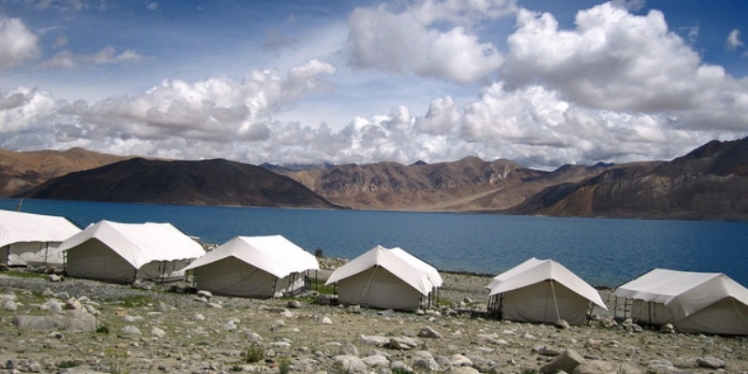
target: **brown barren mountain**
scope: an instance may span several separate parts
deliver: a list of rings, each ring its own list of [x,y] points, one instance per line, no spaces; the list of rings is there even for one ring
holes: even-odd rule
[[[0,149],[0,196],[12,196],[23,192],[44,182],[49,179],[77,171],[86,170],[106,165],[126,159],[127,157],[98,153],[79,148],[72,148],[65,151],[53,151],[49,150],[26,152],[16,152]]]
[[[517,214],[533,214],[563,216],[590,216],[642,218],[699,219],[748,219],[748,138],[726,142],[712,141],[682,157],[663,163],[642,163],[620,166],[578,183],[566,183],[548,188],[508,211]]]
[[[509,208],[518,204],[548,186],[567,181],[578,181],[595,173],[596,168],[574,167],[552,173],[529,169],[511,161],[503,159],[490,162],[472,156],[455,162],[430,164],[418,163],[408,166],[390,162],[362,165],[350,164],[321,169],[306,170],[285,173],[334,203],[357,209],[373,209],[435,211],[494,211]]]
[[[282,206],[319,208],[346,207],[355,209],[508,213],[513,214],[602,217],[707,219],[748,219],[748,138],[729,142],[712,141],[684,156],[668,162],[657,161],[626,164],[585,166],[567,165],[550,172],[529,169],[508,160],[485,161],[472,156],[455,162],[428,164],[421,162],[409,165],[387,162],[364,165],[320,165],[307,169],[266,166],[260,167],[223,160],[193,161],[153,161],[133,159],[57,178],[18,196],[44,198],[206,205]],[[0,153],[3,163],[0,178],[18,189],[45,180],[45,176],[87,166],[82,161],[65,163],[47,161],[56,159],[43,152],[33,153],[36,158],[16,158],[16,152]],[[107,155],[100,155],[90,163],[107,162]]]
[[[226,205],[317,208],[338,208],[294,180],[255,166],[219,159],[199,161],[170,161],[135,158],[94,169],[73,173],[53,179],[19,196],[24,197],[46,199],[157,203],[187,205]]]

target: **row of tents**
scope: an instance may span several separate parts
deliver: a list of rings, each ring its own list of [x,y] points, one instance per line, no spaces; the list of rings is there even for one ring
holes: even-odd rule
[[[236,237],[207,253],[200,244],[168,223],[129,224],[101,221],[82,230],[63,218],[0,210],[0,260],[12,266],[45,264],[63,266],[69,276],[124,283],[140,279],[163,281],[183,279],[186,271],[193,272],[196,287],[219,295],[261,298],[298,292],[304,288],[306,276],[320,267],[315,257],[282,236]],[[748,335],[748,290],[723,274],[655,269],[615,289],[612,296],[624,299],[624,317],[630,317],[640,324],[657,325],[671,323],[678,331],[730,335]],[[493,278],[488,285],[488,311],[504,319],[523,322],[552,323],[562,319],[573,325],[585,324],[595,308],[608,309],[598,291],[557,261],[532,258]],[[376,246],[332,272],[325,284],[334,285],[339,303],[386,309],[414,311],[434,302],[444,281],[436,268],[402,249]]]

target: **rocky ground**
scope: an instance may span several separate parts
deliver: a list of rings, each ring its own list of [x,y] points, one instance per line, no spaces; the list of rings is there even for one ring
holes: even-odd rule
[[[743,338],[664,333],[631,326],[607,325],[612,321],[601,309],[594,312],[602,317],[586,326],[563,328],[545,325],[499,321],[485,314],[486,285],[490,277],[464,274],[444,273],[445,284],[440,293],[440,307],[420,313],[408,313],[316,304],[313,296],[259,300],[170,292],[167,286],[154,286],[151,290],[78,279],[50,282],[48,276],[30,276],[28,272],[13,270],[0,274],[0,372],[87,373],[223,373],[238,372],[261,373],[420,373],[437,372],[461,374],[551,372],[560,368],[570,373],[710,373],[715,372],[748,373],[748,340]],[[327,260],[321,266],[331,268],[340,264]],[[602,291],[604,299],[609,299],[610,291]]]

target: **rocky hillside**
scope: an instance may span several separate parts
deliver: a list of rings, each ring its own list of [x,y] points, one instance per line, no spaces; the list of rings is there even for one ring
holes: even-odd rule
[[[317,208],[344,207],[355,209],[505,213],[510,214],[602,217],[748,220],[748,138],[727,142],[712,141],[681,157],[668,162],[656,161],[617,165],[601,164],[592,166],[568,165],[551,172],[529,169],[508,160],[485,161],[473,156],[458,161],[430,164],[420,162],[410,165],[387,162],[364,165],[327,165],[283,167],[266,164],[260,167],[223,160],[193,161],[164,161],[133,159],[98,167],[119,160],[114,156],[103,155],[78,149],[62,152],[41,152],[22,154],[0,151],[0,181],[7,197],[10,191],[26,191],[15,196],[56,199],[119,201],[176,204],[300,207]],[[62,175],[33,189],[28,190],[52,177]],[[70,171],[88,170],[64,175]]]
[[[324,208],[333,208],[337,207],[291,179],[271,172],[260,167],[219,159],[200,161],[169,161],[135,158],[94,169],[72,173],[50,180],[18,197],[49,199],[130,202],[135,202],[192,205],[225,205]]]
[[[519,214],[535,214],[565,216],[594,216],[640,218],[725,219],[748,219],[748,138],[740,140],[728,142],[713,141],[681,157],[669,162],[626,165],[603,172],[596,176],[577,183],[564,183],[546,189],[508,212]]]
[[[23,192],[52,178],[64,175],[72,172],[91,169],[124,160],[125,157],[111,155],[94,152],[78,148],[73,148],[66,151],[50,151],[16,152],[0,149],[0,196],[12,196]]]
[[[567,181],[577,181],[599,172],[599,168],[577,167],[564,168],[552,173],[529,169],[508,160],[485,161],[475,157],[469,157],[455,162],[428,164],[420,162],[408,166],[390,162],[362,165],[354,164],[284,173],[330,201],[356,209],[379,209],[433,211],[488,211],[505,209],[516,205],[548,186]]]

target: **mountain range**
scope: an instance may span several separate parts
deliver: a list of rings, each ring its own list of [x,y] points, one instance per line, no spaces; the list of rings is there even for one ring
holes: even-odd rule
[[[0,195],[31,198],[206,205],[220,205],[456,212],[477,212],[532,215],[599,217],[748,220],[748,138],[728,142],[712,141],[673,161],[655,161],[624,164],[566,165],[551,172],[531,169],[505,159],[488,161],[471,156],[458,161],[429,164],[420,162],[409,165],[389,162],[361,165],[295,165],[291,167],[267,164],[257,166],[219,159],[196,161],[163,160],[107,155],[76,148],[66,151],[15,152],[0,150]]]

